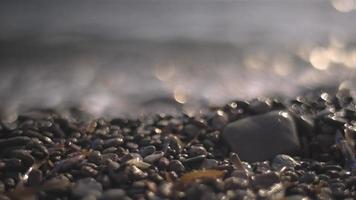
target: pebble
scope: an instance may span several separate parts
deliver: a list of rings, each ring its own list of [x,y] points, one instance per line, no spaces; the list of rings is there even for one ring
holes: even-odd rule
[[[186,159],[182,160],[182,163],[186,166],[190,166],[188,167],[193,168],[200,167],[200,163],[201,165],[202,163],[206,158],[206,156],[204,155],[197,155],[199,156],[191,157],[190,157]]]
[[[202,146],[194,145],[190,147],[189,151],[189,155],[192,157],[203,155],[207,156],[205,155],[207,155],[207,150]]]
[[[355,120],[356,106],[351,97],[335,97],[333,92],[313,94],[288,102],[269,99],[248,101],[234,101],[228,105],[199,112],[196,116],[161,114],[134,119],[93,119],[76,108],[68,110],[65,114],[52,110],[46,111],[45,118],[27,116],[16,119],[7,125],[0,121],[0,199],[9,199],[3,194],[22,200],[25,194],[19,190],[25,189],[33,199],[44,199],[67,200],[71,199],[94,200],[110,199],[165,200],[169,199],[182,200],[204,199],[208,200],[245,199],[351,199],[356,195],[355,178],[352,169],[354,150],[346,145],[353,146],[352,135],[356,126]],[[276,109],[283,109],[289,111],[280,111]]]
[[[63,160],[56,162],[54,167],[54,171],[59,172],[65,171],[73,167],[74,166],[79,164],[79,162],[85,159],[85,156],[83,155],[79,155],[77,156]]]
[[[124,142],[124,140],[122,138],[118,137],[116,138],[114,138],[108,139],[103,142],[103,146],[106,147],[117,147],[123,144]]]
[[[204,161],[202,165],[202,168],[208,169],[212,169],[217,167],[218,165],[218,161],[214,159],[208,159],[204,160]]]
[[[174,171],[180,173],[185,171],[185,168],[183,164],[178,160],[172,160],[171,162],[170,160],[169,166],[169,170]]]
[[[270,172],[263,174],[259,174],[252,177],[252,185],[257,188],[259,189],[264,188],[262,189],[266,189],[270,187],[275,184],[279,183],[280,182],[280,178],[277,173],[271,172]]]
[[[249,186],[249,181],[245,179],[236,177],[232,177],[225,179],[224,184],[224,189],[227,190],[245,189]]]
[[[280,155],[275,156],[272,161],[271,166],[273,169],[278,171],[285,167],[292,168],[293,168],[300,164],[291,157],[287,155],[282,154],[278,154]]]
[[[156,152],[150,155],[146,156],[143,160],[144,161],[151,164],[155,163],[157,161],[164,156],[164,152],[160,151]]]
[[[0,149],[6,147],[16,146],[25,145],[28,143],[30,143],[32,141],[30,137],[22,136],[16,136],[18,137],[14,137],[6,139],[0,139]]]
[[[149,155],[154,153],[156,151],[156,147],[153,145],[148,145],[150,146],[146,146],[142,148],[140,148],[139,153],[142,157],[145,157]]]
[[[148,174],[137,167],[133,165],[134,166],[130,166],[128,167],[129,169],[128,176],[132,178],[134,180],[139,180],[143,179],[148,176]]]
[[[224,140],[231,150],[239,155],[242,160],[252,162],[267,160],[271,159],[278,154],[285,154],[292,155],[299,152],[301,148],[293,118],[286,111],[275,111],[264,114],[250,117],[239,120],[228,125],[224,130],[222,136]]]
[[[130,200],[132,199],[127,196],[125,191],[121,189],[108,189],[110,190],[106,190],[99,199],[100,200]]]
[[[30,186],[36,186],[40,185],[43,179],[43,175],[42,171],[37,169],[33,169],[29,174],[28,176],[27,185]]]
[[[46,181],[43,185],[44,192],[45,191],[51,193],[51,192],[60,193],[65,193],[71,188],[73,184],[67,177],[63,175],[59,175],[59,176],[54,177]]]
[[[77,198],[82,198],[88,196],[96,196],[96,197],[100,196],[103,190],[101,183],[97,182],[95,179],[91,178],[83,178],[85,179],[81,179],[76,182],[72,189],[72,194]]]
[[[160,170],[164,170],[168,168],[170,162],[169,159],[165,158],[167,157],[162,157],[158,162],[157,166]]]
[[[302,183],[306,183],[310,184],[315,182],[319,179],[318,178],[314,172],[307,172],[299,178],[299,182]]]

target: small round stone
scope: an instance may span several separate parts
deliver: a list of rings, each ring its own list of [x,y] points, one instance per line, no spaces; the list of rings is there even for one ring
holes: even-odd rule
[[[194,145],[190,147],[189,154],[192,157],[196,156],[205,155],[206,157],[207,153],[207,150],[202,146]]]
[[[169,170],[174,171],[178,173],[184,172],[185,170],[185,168],[183,164],[178,160],[172,160],[171,162],[170,160],[169,169]]]
[[[110,190],[106,190],[99,199],[100,200],[130,200],[132,199],[127,196],[125,191],[121,189],[108,189]]]

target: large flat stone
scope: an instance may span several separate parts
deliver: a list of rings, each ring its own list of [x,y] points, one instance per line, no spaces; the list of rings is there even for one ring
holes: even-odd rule
[[[292,155],[298,153],[301,149],[295,123],[292,117],[288,112],[282,111],[274,111],[264,114],[245,118],[229,124],[223,131],[222,135],[224,140],[233,152],[236,152],[242,160],[250,162],[262,161],[271,159],[278,154],[285,154]]]

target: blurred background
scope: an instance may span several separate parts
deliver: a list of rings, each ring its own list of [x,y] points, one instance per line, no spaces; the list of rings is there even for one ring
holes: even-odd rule
[[[164,0],[95,0],[28,1],[12,1],[0,1],[0,106],[3,117],[16,111],[36,107],[60,107],[77,106],[97,115],[133,115],[148,113],[183,111],[189,113],[196,111],[200,107],[224,103],[233,99],[247,99],[264,96],[293,97],[305,91],[318,87],[354,87],[356,82],[356,0]]]

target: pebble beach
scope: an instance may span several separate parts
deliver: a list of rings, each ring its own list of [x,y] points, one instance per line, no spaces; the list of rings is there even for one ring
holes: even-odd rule
[[[292,100],[268,99],[237,100],[219,107],[209,108],[193,117],[186,114],[176,115],[159,114],[131,119],[127,118],[93,118],[83,111],[74,108],[65,110],[47,109],[35,109],[19,114],[16,120],[10,123],[2,121],[0,128],[0,199],[43,199],[128,200],[132,199],[145,200],[182,199],[193,200],[197,199],[220,200],[255,199],[286,199],[290,200],[323,199],[354,199],[356,194],[355,160],[356,106],[350,90],[344,89],[330,93],[315,91]]]

